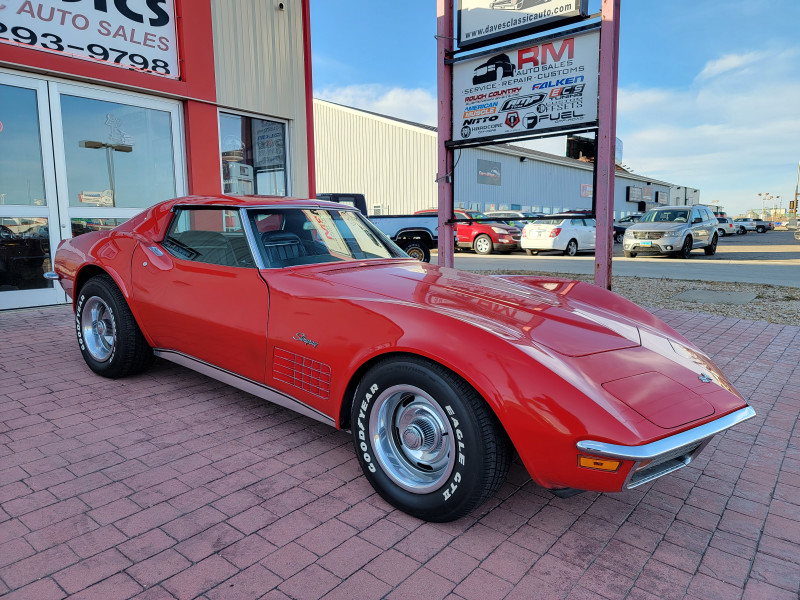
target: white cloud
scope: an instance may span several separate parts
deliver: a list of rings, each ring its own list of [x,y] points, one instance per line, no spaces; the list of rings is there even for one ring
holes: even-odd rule
[[[734,70],[739,70],[755,64],[768,56],[768,54],[763,52],[751,52],[743,54],[727,54],[717,59],[707,62],[703,69],[698,75],[698,79],[713,77]]]
[[[618,105],[618,135],[624,142],[624,162],[632,166],[636,172],[679,185],[687,185],[701,190],[701,201],[717,200],[731,212],[736,213],[752,207],[762,208],[757,193],[765,192],[780,196],[784,208],[793,195],[798,156],[797,141],[800,137],[800,111],[797,100],[800,95],[800,47],[774,52],[758,51],[740,55],[725,55],[706,64],[688,89],[644,89],[620,88]]]
[[[320,99],[352,107],[370,111],[423,124],[435,126],[437,121],[437,97],[426,89],[408,89],[397,87],[391,87],[375,84],[365,84],[340,87],[331,87],[315,90],[314,96]]]

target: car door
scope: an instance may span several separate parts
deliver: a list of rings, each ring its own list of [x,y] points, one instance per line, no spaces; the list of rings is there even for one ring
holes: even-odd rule
[[[585,240],[583,247],[589,249],[596,249],[596,219],[583,219],[583,223],[581,227],[583,233],[582,234]]]
[[[139,244],[134,252],[132,268],[133,308],[138,322],[157,348],[177,352],[262,383],[265,376],[267,323],[269,308],[269,291],[257,268],[242,228],[238,210],[218,208],[183,208],[176,211],[166,237],[162,243]]]
[[[693,241],[693,247],[698,247],[705,246],[709,241],[708,230],[700,210],[698,207],[693,207],[691,211],[689,222],[689,226]]]

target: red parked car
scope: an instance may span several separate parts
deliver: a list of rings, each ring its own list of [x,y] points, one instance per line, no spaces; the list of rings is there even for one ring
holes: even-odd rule
[[[88,366],[101,376],[117,378],[143,371],[157,355],[335,427],[351,430],[355,452],[366,478],[389,504],[418,517],[438,522],[456,519],[476,508],[501,486],[515,450],[535,482],[562,496],[585,490],[613,492],[635,487],[687,465],[715,435],[756,414],[722,373],[701,350],[642,308],[592,284],[546,277],[481,276],[419,262],[406,256],[354,208],[317,200],[214,196],[181,198],[156,205],[113,230],[93,232],[62,242],[55,256],[55,277],[73,299],[78,345]]]
[[[521,237],[521,231],[518,227],[495,221],[490,221],[491,217],[477,211],[454,210],[455,219],[482,219],[487,221],[458,222],[456,226],[457,246],[463,249],[472,249],[479,254],[490,254],[494,252],[508,253],[518,249]],[[430,215],[437,215],[438,211],[434,208],[415,212],[415,214]]]

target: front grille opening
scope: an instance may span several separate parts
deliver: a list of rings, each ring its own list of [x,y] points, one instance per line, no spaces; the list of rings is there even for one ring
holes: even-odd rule
[[[660,477],[684,467],[688,465],[701,448],[702,442],[698,442],[691,445],[682,447],[660,456],[655,459],[644,468],[633,473],[626,488],[631,489]]]

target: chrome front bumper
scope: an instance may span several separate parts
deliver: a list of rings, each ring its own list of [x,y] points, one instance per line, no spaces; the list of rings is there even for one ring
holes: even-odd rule
[[[753,417],[756,413],[752,407],[748,406],[713,421],[686,431],[640,446],[626,446],[588,440],[578,441],[577,446],[579,451],[594,455],[635,462],[622,488],[630,489],[682,468],[690,463],[708,443],[713,436]]]

